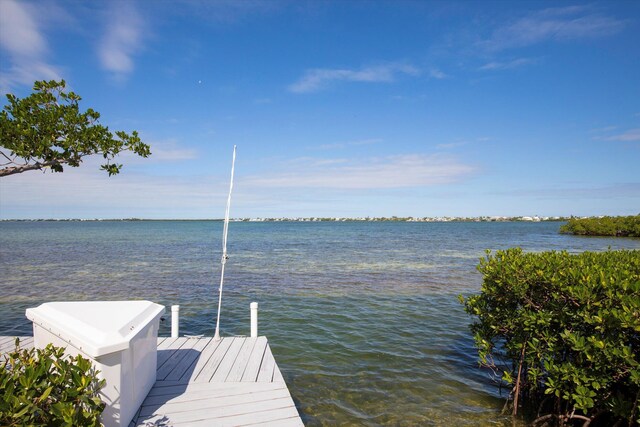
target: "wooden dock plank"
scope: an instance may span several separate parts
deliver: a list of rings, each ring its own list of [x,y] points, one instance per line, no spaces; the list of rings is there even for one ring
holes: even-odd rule
[[[173,345],[174,345],[174,343],[180,340],[180,338],[176,338],[168,337],[166,338],[158,338],[159,343],[158,341],[157,349],[159,350],[163,350],[168,348]]]
[[[242,414],[235,415],[231,417],[223,417],[224,421],[229,425],[244,425],[252,423],[263,423],[270,422],[298,415],[296,408],[292,401],[290,396],[285,398],[259,402],[257,404],[253,404],[249,411]]]
[[[271,421],[262,421],[255,423],[248,424],[244,424],[244,427],[258,426],[263,427],[304,427],[304,425],[296,410],[295,415],[288,418],[282,419],[278,419]],[[290,413],[282,415],[289,415],[293,412],[287,411]]]
[[[157,356],[157,368],[159,369],[184,345],[186,344],[187,340],[186,338],[178,338],[174,340],[174,341],[172,346],[162,349],[158,349]]]
[[[199,358],[203,356],[203,350],[210,344],[214,342],[213,340],[199,338],[189,339],[194,342],[193,346],[191,347],[192,351],[186,353],[181,361],[164,379],[164,381],[178,381],[181,377],[189,372],[192,372],[194,365]]]
[[[181,399],[164,402],[158,399],[154,399],[157,403],[150,404],[145,400],[141,408],[140,416],[147,417],[156,414],[173,413],[189,411],[190,412],[202,409],[216,409],[225,406],[230,406],[260,402],[288,397],[289,393],[286,387],[280,387],[275,383],[264,383],[271,386],[259,391],[255,391],[252,387],[248,387],[247,384],[242,384],[243,390],[242,394],[238,394],[233,396],[223,395],[225,396],[212,397],[207,393],[200,392],[196,395],[188,391],[183,394]]]
[[[258,374],[264,357],[266,346],[267,348],[268,342],[265,336],[261,337],[258,337],[249,361],[247,365],[241,381],[246,382],[256,382],[258,378]]]
[[[222,338],[219,343],[215,351],[207,361],[195,378],[192,382],[211,382],[211,378],[212,378],[229,349],[235,340],[232,336],[227,338]]]
[[[195,363],[194,369],[187,370],[175,381],[179,383],[186,382],[193,382],[198,375],[203,369],[207,364],[212,356],[216,351],[218,347],[224,340],[214,340],[211,338],[201,338],[202,341],[207,343],[203,350],[201,352]]]
[[[289,413],[295,412],[295,407],[290,397],[284,397],[259,401],[246,401],[242,403],[234,405],[200,407],[199,409],[167,413],[156,413],[150,416],[142,416],[138,418],[137,424],[153,423],[159,420],[168,419],[174,424],[185,423],[204,420],[211,420],[213,424],[218,420],[233,417],[237,418],[248,415],[245,423],[256,422],[262,422],[260,414],[278,409],[289,409]],[[232,424],[241,425],[241,421],[235,420]]]
[[[183,338],[182,341],[182,345],[167,358],[162,365],[158,367],[157,371],[156,380],[165,380],[168,375],[176,368],[181,364],[183,359],[190,353],[197,353],[196,351],[192,350],[195,345],[197,341],[193,339]],[[166,352],[169,350],[163,350]]]
[[[0,336],[0,354],[8,353],[15,350],[15,339],[18,338],[20,339],[20,349],[29,349],[33,347],[33,336]]]
[[[255,345],[257,341],[257,338],[246,338],[245,342],[234,363],[231,367],[227,376],[224,382],[236,382],[241,381],[243,375],[249,362]]]
[[[13,344],[15,340],[15,337],[9,336],[2,336],[4,337],[0,337],[0,347],[4,346],[8,343],[12,343]]]
[[[285,381],[281,372],[278,366],[274,362],[274,372],[272,381],[275,382],[280,382],[284,383]]]
[[[258,375],[257,382],[273,382],[273,377],[275,364],[275,360],[273,356],[269,346],[266,346],[265,352],[262,363],[260,367]]]
[[[265,337],[252,338],[240,337],[230,337],[215,341],[211,338],[158,338],[158,355],[157,380],[129,427],[153,425],[179,426],[277,426],[282,427],[303,425],[285,382]],[[15,337],[0,335],[0,354],[13,350]],[[33,337],[21,337],[21,348],[33,347]]]
[[[267,423],[273,423],[283,419],[291,418],[298,415],[294,406],[284,406],[286,399],[278,400],[269,401],[268,405],[263,405],[263,410],[239,414],[229,415],[221,411],[221,416],[207,420],[211,425],[224,426],[244,426],[248,424],[256,424],[261,425]],[[202,422],[197,424],[193,423],[193,425],[203,425]],[[181,425],[179,421],[174,425]]]
[[[245,394],[247,389],[246,384],[236,383],[191,383],[187,390],[184,385],[180,386],[153,388],[154,393],[150,392],[143,404],[143,405],[156,405],[160,403],[180,402],[191,400],[197,400],[203,397],[217,398],[226,396],[230,397]],[[286,385],[277,383],[255,383],[251,389],[252,392],[259,392],[272,390],[280,388],[286,388]]]
[[[292,411],[288,408],[274,410],[262,412],[259,417],[247,416],[230,417],[221,419],[193,421],[186,423],[175,423],[171,425],[174,427],[201,427],[252,426],[285,427],[305,427],[296,411]],[[259,421],[254,422],[257,418]]]
[[[9,352],[13,351],[15,347],[14,342],[15,341],[10,340],[0,344],[0,354],[8,353]]]
[[[232,343],[213,376],[210,378],[209,382],[224,382],[228,374],[230,369],[233,365],[238,355],[245,344],[246,340],[244,339],[235,339],[233,343]]]

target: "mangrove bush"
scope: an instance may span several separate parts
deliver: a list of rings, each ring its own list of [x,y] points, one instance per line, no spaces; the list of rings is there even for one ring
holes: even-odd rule
[[[612,217],[608,216],[597,218],[572,218],[564,225],[560,226],[560,233],[568,234],[594,236],[640,237],[640,215],[634,216],[624,216]]]
[[[526,253],[517,248],[488,254],[477,266],[483,277],[481,293],[462,300],[468,313],[478,318],[471,327],[479,353],[481,365],[494,369],[501,381],[510,390],[508,402],[515,416],[520,408],[537,425],[639,425],[640,416],[640,250],[574,254],[563,252]]]
[[[79,355],[74,357],[64,355],[64,349],[55,347],[49,343],[45,349],[21,349],[17,339],[15,350],[3,356],[4,360],[0,365],[0,425],[5,426],[101,426],[99,418],[105,406],[98,395],[106,381],[97,379],[95,371],[90,361]]]

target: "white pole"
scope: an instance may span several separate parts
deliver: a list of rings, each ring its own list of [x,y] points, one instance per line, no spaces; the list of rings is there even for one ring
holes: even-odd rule
[[[217,316],[214,338],[216,341],[220,340],[219,327],[221,307],[225,265],[228,258],[227,253],[227,240],[229,217],[231,197],[233,186],[234,167],[236,155],[236,147],[234,144],[233,152],[231,174],[229,192],[227,201],[223,231],[223,252],[221,262],[221,275],[219,291],[219,296]]]
[[[258,336],[258,303],[256,302],[252,302],[250,303],[251,325],[251,337],[254,338]]]
[[[179,336],[179,318],[180,306],[178,305],[172,305],[171,308],[171,338],[178,338]]]

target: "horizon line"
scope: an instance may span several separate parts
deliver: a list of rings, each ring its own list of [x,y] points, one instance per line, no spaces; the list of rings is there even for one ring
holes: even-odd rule
[[[284,216],[280,217],[238,217],[228,219],[233,222],[289,221],[308,221],[312,222],[329,221],[423,221],[470,220],[501,220],[506,221],[511,220],[556,221],[560,221],[572,218],[589,218],[609,216],[611,215],[591,215],[587,216],[581,215],[555,215],[551,216],[543,215],[515,215],[513,216],[499,215],[460,216],[442,215],[436,216],[360,216],[348,217],[330,216],[288,217]],[[0,222],[55,221],[75,221],[90,222],[129,221],[133,222],[138,221],[203,221],[222,222],[225,218],[144,218],[134,217],[112,218],[81,218],[68,217],[64,218],[1,218]],[[628,216],[626,215],[613,215],[616,216]]]

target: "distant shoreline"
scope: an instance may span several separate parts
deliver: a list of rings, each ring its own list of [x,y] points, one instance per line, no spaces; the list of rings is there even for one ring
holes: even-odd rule
[[[495,216],[483,216],[479,217],[344,217],[319,217],[265,218],[234,218],[229,220],[233,222],[555,222],[568,221],[572,217],[557,217],[519,216],[515,217]],[[225,219],[147,219],[143,218],[101,219],[97,218],[91,219],[70,218],[62,219],[48,218],[50,219],[0,219],[0,222],[139,222],[143,221],[147,222],[160,221],[204,221],[221,222]]]

